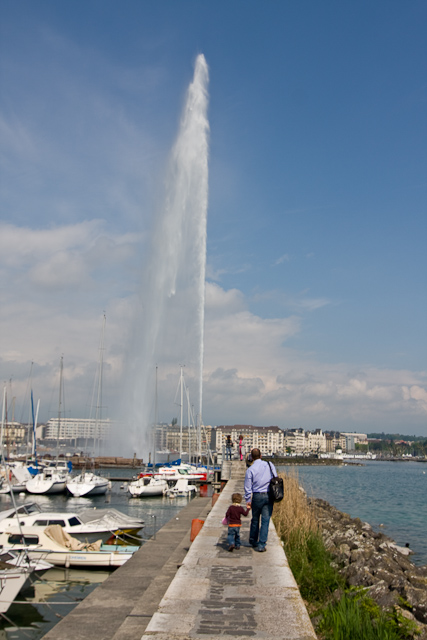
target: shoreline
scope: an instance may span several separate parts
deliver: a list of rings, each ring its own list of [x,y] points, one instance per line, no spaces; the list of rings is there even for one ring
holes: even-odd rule
[[[340,511],[328,502],[319,498],[309,497],[307,503],[313,507],[316,519],[319,525],[326,548],[331,553],[335,567],[351,586],[365,589],[367,594],[383,609],[397,607],[404,617],[421,626],[423,633],[422,638],[427,637],[427,565],[415,565],[410,559],[411,549],[397,545],[393,539],[381,532],[376,532],[370,524]]]

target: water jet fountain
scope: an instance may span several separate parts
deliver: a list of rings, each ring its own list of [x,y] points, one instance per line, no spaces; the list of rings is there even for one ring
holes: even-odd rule
[[[185,364],[187,380],[191,380],[197,388],[192,395],[197,395],[196,411],[200,417],[202,412],[202,392],[207,209],[208,197],[208,143],[209,125],[207,117],[208,97],[208,67],[204,57],[201,53],[196,60],[193,79],[188,89],[177,137],[171,151],[164,187],[164,198],[162,206],[155,217],[150,243],[148,258],[143,273],[140,299],[136,315],[131,356],[126,364],[127,373],[125,418],[129,426],[129,438],[126,447],[148,459],[148,425],[153,422],[153,405],[156,366],[158,366],[159,384],[169,376],[177,378],[180,364]]]

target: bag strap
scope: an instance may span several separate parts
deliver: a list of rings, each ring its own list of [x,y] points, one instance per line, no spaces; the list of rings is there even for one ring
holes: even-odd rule
[[[269,461],[266,461],[269,466],[271,475],[272,478],[276,477],[273,474],[271,465]]]

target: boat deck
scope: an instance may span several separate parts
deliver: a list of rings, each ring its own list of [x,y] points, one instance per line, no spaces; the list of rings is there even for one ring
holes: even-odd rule
[[[314,640],[316,636],[273,524],[270,525],[267,553],[257,553],[247,543],[250,518],[242,518],[242,548],[232,553],[228,552],[226,538],[227,529],[221,523],[234,491],[242,492],[245,467],[244,463],[233,462],[230,471],[230,478],[215,504],[206,517],[210,499],[196,498],[180,513],[179,543],[177,530],[173,542],[173,551],[166,545],[172,543],[174,520],[157,533],[157,540],[146,543],[137,554],[90,595],[46,636],[46,640],[87,640],[188,640],[192,639],[217,640],[252,638],[275,640]],[[192,518],[205,518],[205,524],[193,543],[189,546],[189,528]],[[163,567],[153,576],[150,569],[162,553],[165,560]],[[155,549],[164,532],[164,549]]]

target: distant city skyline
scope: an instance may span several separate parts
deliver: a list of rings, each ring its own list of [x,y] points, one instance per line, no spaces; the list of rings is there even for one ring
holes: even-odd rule
[[[8,401],[16,397],[15,420],[28,421],[30,386],[40,403],[40,421],[57,416],[59,358],[64,355],[65,416],[88,418],[97,363],[102,315],[106,314],[102,418],[117,419],[131,344],[129,336],[154,219],[161,203],[167,158],[175,138],[184,97],[197,54],[204,53],[209,67],[209,112],[210,132],[203,415],[205,424],[275,424],[279,427],[425,435],[427,428],[427,259],[425,86],[427,5],[420,1],[345,4],[338,2],[277,3],[273,0],[227,3],[165,0],[157,4],[132,0],[120,6],[111,0],[92,0],[90,4],[3,0],[0,24],[0,126],[2,141],[0,192],[0,271],[3,288],[0,309],[0,375],[7,387]],[[169,423],[179,412],[175,399],[181,364],[164,357],[158,364],[158,419]],[[196,380],[187,380],[195,402]]]

